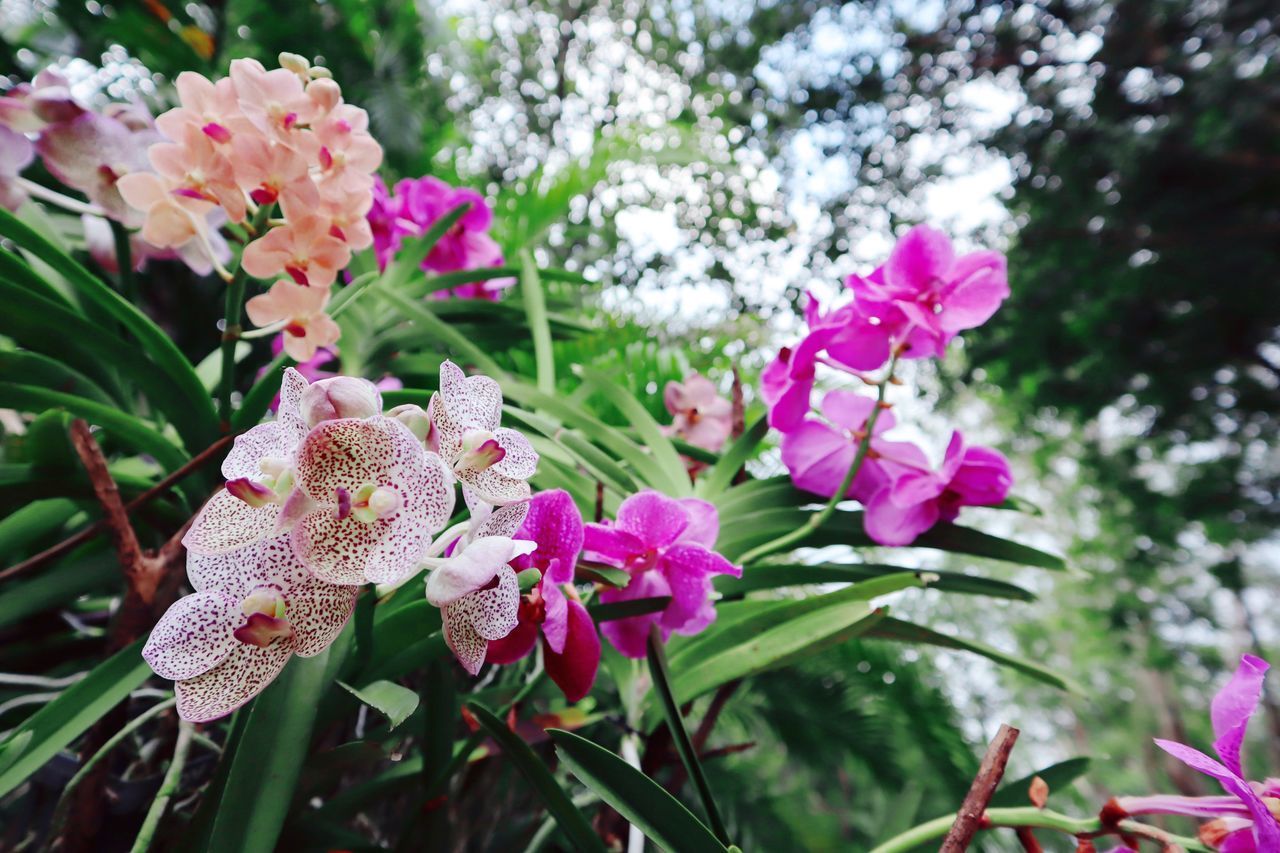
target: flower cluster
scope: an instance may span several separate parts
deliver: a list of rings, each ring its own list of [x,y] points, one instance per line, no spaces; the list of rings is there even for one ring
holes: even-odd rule
[[[762,394],[769,408],[769,424],[783,433],[782,458],[798,487],[829,498],[836,497],[865,444],[864,457],[843,494],[864,504],[866,532],[873,540],[886,545],[907,545],[939,521],[953,521],[963,506],[995,505],[1005,500],[1012,482],[1008,461],[994,449],[967,445],[960,432],[953,433],[941,466],[933,469],[924,451],[909,442],[889,441],[882,435],[895,424],[885,404],[853,392],[838,390],[824,394],[818,414],[813,413],[811,402],[820,364],[868,381],[864,373],[895,365],[898,360],[940,357],[958,332],[977,327],[991,317],[1009,293],[1004,256],[987,250],[958,256],[946,234],[926,226],[915,226],[898,242],[886,263],[865,277],[854,275],[845,282],[853,297],[849,303],[825,312],[811,294],[805,312],[807,333],[795,346],[783,348],[762,372]]]
[[[188,552],[188,577],[196,593],[180,600],[165,614],[142,652],[157,674],[175,679],[179,713],[188,720],[204,721],[227,714],[257,694],[281,671],[291,655],[316,655],[330,644],[348,620],[361,584],[402,582],[417,571],[434,535],[445,527],[454,509],[453,477],[448,466],[402,420],[383,414],[380,392],[369,382],[341,376],[312,383],[290,368],[282,381],[278,417],[239,436],[221,469],[227,483],[201,509],[183,540]]]
[[[1260,782],[1247,780],[1243,769],[1242,746],[1249,721],[1261,701],[1268,664],[1259,658],[1245,654],[1232,678],[1215,696],[1211,705],[1211,721],[1215,739],[1213,745],[1219,761],[1185,744],[1157,739],[1156,745],[1192,768],[1215,779],[1226,792],[1226,796],[1201,796],[1159,795],[1116,798],[1115,805],[1129,815],[1158,814],[1182,815],[1206,820],[1199,832],[1201,840],[1217,849],[1239,853],[1263,853],[1280,849],[1280,779],[1270,778]]]
[[[267,221],[269,228],[246,245],[241,260],[244,272],[259,279],[276,279],[269,292],[250,299],[246,307],[250,319],[259,326],[278,326],[285,334],[285,352],[302,362],[338,339],[338,326],[325,314],[330,287],[353,253],[371,246],[373,239],[366,216],[373,202],[374,172],[381,162],[381,148],[368,132],[367,112],[343,101],[341,90],[328,71],[292,54],[281,54],[281,67],[269,70],[253,59],[233,60],[229,77],[215,82],[188,71],[176,79],[180,105],[158,117],[156,126],[166,139],[146,149],[151,171],[135,171],[116,182],[125,201],[144,214],[140,233],[151,245],[176,249],[195,243],[217,260],[210,243],[212,221],[244,223],[252,212],[279,209],[282,218]]]
[[[96,262],[112,272],[119,268],[108,218],[131,228],[142,226],[144,216],[125,201],[118,186],[121,177],[149,170],[147,147],[165,140],[148,110],[139,103],[110,103],[97,111],[73,95],[68,79],[52,67],[39,72],[31,82],[18,84],[0,97],[0,205],[16,211],[30,194],[82,215],[87,248]],[[190,245],[174,248],[157,246],[135,233],[131,238],[131,256],[136,267],[142,268],[149,259],[178,258],[200,274],[212,272],[214,261],[225,263],[231,256],[224,239],[212,232],[207,248]],[[88,205],[21,178],[21,172],[34,162],[37,155],[50,175],[88,198]]]
[[[440,218],[463,205],[468,205],[467,210],[433,247],[420,265],[424,271],[443,273],[466,271],[501,266],[504,261],[501,249],[488,233],[494,215],[483,196],[471,188],[453,187],[431,175],[419,178],[399,180],[391,193],[380,179],[375,183],[373,204],[368,216],[379,267],[384,270],[400,249],[404,238],[424,235]],[[435,292],[435,298],[446,298],[451,295],[458,298],[497,301],[502,291],[514,285],[515,279],[508,277],[467,283],[448,290]]]

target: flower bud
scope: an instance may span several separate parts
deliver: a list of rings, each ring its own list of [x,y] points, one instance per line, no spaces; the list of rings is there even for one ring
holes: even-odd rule
[[[303,392],[300,399],[300,411],[309,429],[326,420],[344,418],[366,418],[378,415],[381,410],[381,395],[372,383],[360,378],[340,376],[319,381],[308,386]]]
[[[329,113],[341,100],[341,89],[335,81],[327,79],[314,79],[306,86],[306,94],[310,99],[320,110],[324,114]]]
[[[421,441],[426,442],[430,433],[432,425],[430,415],[421,407],[415,404],[402,404],[386,411],[386,416],[396,419],[406,426]]]
[[[311,64],[305,57],[297,54],[286,52],[281,52],[278,56],[278,60],[281,67],[293,72],[304,80],[309,79]]]

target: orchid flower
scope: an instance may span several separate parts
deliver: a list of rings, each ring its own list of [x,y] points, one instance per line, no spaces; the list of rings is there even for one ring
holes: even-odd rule
[[[852,276],[848,284],[859,299],[874,303],[890,303],[904,313],[912,326],[925,332],[933,341],[927,355],[941,355],[947,343],[960,331],[980,326],[992,316],[1009,293],[1005,257],[998,252],[980,251],[958,256],[945,233],[925,225],[917,225],[898,241],[885,264],[867,277]],[[913,345],[907,352],[908,358],[916,354],[922,347]]]
[[[867,437],[867,422],[877,405],[877,400],[850,391],[832,390],[823,397],[821,411],[826,421],[807,417],[794,431],[784,434],[781,446],[783,461],[798,488],[829,498],[834,495],[851,467],[859,446]],[[891,411],[882,411],[876,421],[866,457],[846,496],[866,502],[884,483],[886,476],[877,461],[885,457],[920,466],[927,466],[927,460],[914,444],[884,440],[880,435],[894,427],[895,419]]]
[[[459,367],[446,360],[440,367],[440,390],[432,396],[428,410],[431,426],[428,440],[471,496],[497,506],[528,499],[530,492],[527,480],[535,473],[538,457],[528,439],[516,430],[500,427],[502,395],[497,382],[486,376],[467,377]]]
[[[1262,698],[1268,663],[1253,655],[1244,655],[1231,679],[1213,698],[1210,715],[1215,739],[1213,745],[1220,761],[1190,746],[1156,738],[1157,746],[1194,769],[1215,779],[1227,791],[1227,796],[1195,797],[1168,795],[1117,798],[1117,804],[1129,814],[1174,814],[1211,819],[1201,829],[1201,836],[1221,850],[1233,853],[1269,853],[1280,849],[1280,779],[1270,779],[1260,782],[1245,780],[1241,750],[1248,723]]]
[[[195,554],[214,556],[239,551],[273,534],[284,502],[293,488],[296,449],[306,435],[308,429],[299,409],[301,398],[308,385],[306,378],[292,367],[284,370],[279,395],[280,403],[275,420],[254,427],[236,438],[221,470],[227,481],[226,488],[216,493],[198,513],[182,542],[188,551]]]
[[[300,560],[321,579],[333,583],[357,585],[366,582],[395,584],[414,573],[434,534],[443,529],[453,511],[455,497],[449,472],[436,453],[424,450],[418,439],[400,421],[380,415],[368,418],[345,418],[323,421],[312,429],[297,449],[296,488],[284,506],[278,527],[291,530],[291,542]]]
[[[350,259],[350,248],[341,240],[330,234],[330,221],[320,215],[305,215],[276,228],[246,246],[242,259],[242,265],[249,274],[259,278],[269,278],[285,272],[299,285],[328,288],[336,278],[337,272],[346,266]]]
[[[477,674],[484,663],[489,642],[506,637],[517,625],[521,599],[516,572],[511,564],[513,560],[534,550],[537,543],[512,538],[524,519],[529,507],[522,503],[502,507],[474,525],[453,555],[441,562],[427,577],[426,596],[431,605],[441,608],[444,637],[448,646],[465,670],[472,675]]]
[[[532,553],[516,557],[510,562],[514,569],[538,568],[542,575],[538,585],[520,599],[517,626],[505,638],[489,642],[486,661],[496,664],[508,664],[529,656],[541,636],[545,669],[570,702],[578,702],[590,691],[599,666],[601,647],[594,623],[571,585],[567,596],[560,585],[572,584],[577,560],[584,541],[584,528],[580,512],[569,494],[561,490],[549,490],[534,495],[528,503],[528,513],[515,538],[535,541],[537,548]]]
[[[671,601],[662,611],[606,622],[600,630],[625,657],[644,658],[651,623],[659,624],[665,641],[673,632],[688,636],[699,632],[716,619],[710,577],[722,573],[740,578],[742,570],[712,549],[719,532],[718,512],[713,504],[694,498],[674,499],[648,489],[630,497],[620,505],[614,525],[591,523],[585,526],[584,548],[587,556],[629,572],[632,579],[622,590],[606,589],[599,596],[604,603],[670,595]]]
[[[50,173],[64,184],[82,192],[111,218],[135,226],[140,218],[122,196],[118,183],[124,176],[147,170],[147,146],[161,141],[161,135],[148,123],[139,130],[118,118],[93,112],[84,112],[73,119],[46,126],[36,143],[36,147]]]
[[[16,211],[26,199],[27,195],[16,180],[23,169],[30,165],[35,155],[34,146],[24,134],[13,131],[6,127],[0,125],[0,205],[12,211]]]
[[[248,300],[245,307],[248,317],[255,325],[263,327],[283,323],[283,349],[290,357],[300,362],[306,362],[313,358],[319,349],[332,346],[340,336],[340,326],[324,312],[330,298],[330,291],[324,288],[301,285],[282,279],[275,282],[267,293],[257,295]]]
[[[719,451],[730,436],[732,429],[732,403],[720,395],[714,383],[697,372],[693,372],[686,376],[683,382],[668,382],[664,390],[664,404],[673,418],[672,424],[664,429],[665,434],[679,436],[692,445],[713,451]]]
[[[1012,476],[1007,459],[995,449],[965,445],[962,434],[955,430],[949,443],[941,468],[935,472],[923,463],[923,453],[899,450],[880,459],[878,466],[886,475],[880,488],[865,501],[864,525],[868,535],[881,545],[900,546],[908,545],[939,521],[953,522],[963,506],[992,506],[1004,501],[1012,484]]]
[[[188,554],[187,575],[196,592],[180,599],[161,617],[141,653],[157,675],[174,680],[179,716],[191,722],[206,722],[227,715],[257,695],[278,676],[292,655],[308,657],[322,653],[335,640],[352,614],[359,588],[326,583],[307,572],[293,552],[286,537],[278,537],[223,555]]]

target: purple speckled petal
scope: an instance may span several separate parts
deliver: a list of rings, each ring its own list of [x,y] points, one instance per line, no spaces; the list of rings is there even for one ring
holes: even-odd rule
[[[275,503],[254,507],[222,488],[202,508],[183,539],[183,543],[189,552],[210,555],[225,554],[242,549],[272,535],[281,507]]]
[[[237,644],[232,632],[244,621],[239,600],[218,593],[198,592],[180,599],[169,608],[151,633],[141,654],[157,675],[167,679],[180,680],[195,677],[211,670],[225,659]]]
[[[293,654],[293,643],[285,639],[280,639],[265,648],[237,642],[231,654],[220,664],[203,675],[176,683],[177,709],[181,718],[190,722],[207,722],[225,716],[243,705],[259,693],[277,677]]]
[[[489,642],[503,639],[517,627],[520,595],[516,574],[509,566],[503,566],[498,573],[498,583],[496,587],[476,591],[446,606],[443,611],[443,627],[446,642],[464,668],[472,675],[477,674],[485,659]]]

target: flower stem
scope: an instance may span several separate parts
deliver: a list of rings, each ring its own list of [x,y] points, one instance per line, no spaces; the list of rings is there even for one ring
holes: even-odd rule
[[[1121,833],[1152,839],[1167,844],[1174,844],[1191,853],[1212,853],[1212,849],[1193,838],[1173,835],[1153,826],[1130,820],[1121,821],[1114,829],[1104,825],[1100,818],[1076,818],[1050,810],[1028,806],[1008,808],[990,808],[985,811],[984,827],[1033,828],[1056,830],[1073,836],[1088,838]],[[956,818],[956,814],[949,814],[917,826],[875,847],[870,853],[905,853],[947,835]]]
[[[656,622],[651,625],[647,645],[647,655],[651,676],[659,695],[666,720],[673,742],[689,776],[693,780],[707,815],[712,830],[720,842],[726,846],[732,844],[729,835],[716,805],[712,791],[698,758],[697,751],[688,734],[669,680],[667,663],[660,630]]]
[[[219,412],[224,431],[229,430],[231,421],[231,402],[235,381],[235,349],[243,331],[241,323],[248,274],[241,263],[229,281],[225,300],[224,325],[221,346],[221,373],[219,387]],[[250,226],[256,231],[267,218],[273,206],[264,205],[254,216]]]
[[[18,176],[15,180],[17,185],[32,197],[58,206],[69,212],[84,215],[91,215],[107,218],[107,212],[98,205],[87,203],[47,188],[40,184]]]
[[[783,535],[753,548],[739,558],[740,562],[745,565],[785,549],[792,545],[802,541],[824,524],[835,511],[838,504],[845,496],[860,470],[869,452],[875,425],[883,409],[888,386],[893,383],[898,356],[896,351],[890,360],[887,375],[878,383],[877,404],[865,423],[865,434],[859,443],[853,460],[843,480],[826,505],[818,512],[810,516],[806,523]]]
[[[180,724],[173,757],[162,783],[161,787],[146,816],[132,849],[132,853],[145,853],[150,847],[152,840],[170,801],[179,788],[182,774],[194,733],[194,724],[183,720]]]

